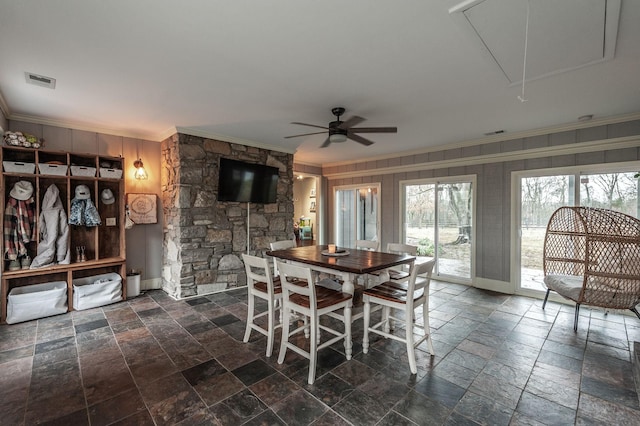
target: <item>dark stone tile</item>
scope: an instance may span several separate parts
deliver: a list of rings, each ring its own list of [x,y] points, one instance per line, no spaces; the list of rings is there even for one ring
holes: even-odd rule
[[[410,391],[410,387],[402,383],[394,381],[383,374],[379,373],[360,386],[358,389],[383,405],[386,409],[390,409]]]
[[[354,424],[363,425],[374,425],[383,418],[386,413],[386,409],[382,403],[359,390],[355,390],[349,395],[333,407],[333,410],[350,422]]]
[[[406,418],[394,411],[390,411],[376,426],[412,426],[417,424]]]
[[[214,359],[203,363],[182,371],[182,374],[185,378],[192,386],[196,386],[201,383],[211,381],[211,379],[227,372],[227,371],[219,362]]]
[[[449,409],[443,405],[435,401],[428,398],[421,394],[411,390],[394,408],[396,412],[418,424],[424,424],[439,425],[443,424],[449,414]]]
[[[582,360],[571,357],[566,356],[551,352],[543,349],[540,353],[537,362],[539,363],[543,363],[558,367],[567,370],[575,372],[579,374],[582,370]]]
[[[0,364],[6,363],[17,359],[26,358],[30,357],[34,355],[34,346],[31,345],[8,350],[0,352]]]
[[[35,347],[35,355],[40,354],[46,352],[63,348],[74,347],[76,343],[75,336],[71,336],[36,344]]]
[[[332,410],[328,410],[321,416],[317,420],[313,422],[313,426],[350,426],[352,425]]]
[[[483,424],[500,425],[505,425],[509,424],[509,420],[512,416],[513,410],[496,402],[489,398],[468,391],[463,397],[455,408],[455,412],[467,418],[473,419],[479,423]]]
[[[205,297],[198,297],[194,298],[186,300],[185,301],[188,305],[193,306],[199,305],[207,303],[207,304],[212,302],[212,301]]]
[[[108,321],[104,318],[96,320],[76,325],[75,324],[75,328],[76,334],[79,334],[109,326]]]
[[[280,425],[282,426],[286,426],[287,424],[275,414],[271,410],[267,410],[245,423],[243,424],[246,426],[265,426],[263,425],[276,426]]]
[[[468,340],[466,340],[457,347],[446,356],[447,362],[451,362],[468,369],[478,373],[483,369],[487,362],[490,356],[486,358],[475,354],[460,350],[461,346]],[[466,345],[467,347],[470,345]]]
[[[286,377],[279,373],[276,373],[250,386],[250,390],[266,404],[270,406],[285,398],[301,389],[298,385]]]
[[[156,426],[149,412],[145,409],[144,411],[140,411],[132,415],[121,420],[115,422],[110,425],[115,426]]]
[[[223,401],[208,409],[213,419],[212,424],[217,426],[232,425],[240,425],[244,420],[241,416],[236,413],[227,405]]]
[[[575,421],[576,411],[558,404],[536,396],[527,392],[523,392],[522,396],[516,408],[518,412],[535,419],[545,424],[553,424],[557,425],[564,424],[573,424]]]
[[[357,387],[364,383],[377,374],[376,370],[356,360],[353,359],[348,362],[347,361],[330,371],[335,375],[353,386]]]
[[[355,388],[353,386],[331,373],[327,373],[313,383],[313,385],[304,385],[305,389],[316,397],[323,403],[330,407],[332,406],[350,394]]]
[[[142,411],[146,412],[150,419],[144,403],[138,390],[134,388],[105,400],[89,407],[89,414],[92,426],[105,425],[111,424],[115,422],[123,420]]]
[[[288,424],[293,425],[308,425],[312,423],[326,412],[328,408],[308,393],[301,389],[282,400],[272,406],[273,411]]]
[[[612,403],[621,404],[635,410],[640,410],[638,395],[635,389],[631,389],[623,387],[617,386],[588,377],[583,377],[581,383],[580,391]]]
[[[239,299],[236,298],[224,292],[220,292],[215,294],[204,296],[217,305],[222,307],[233,304],[238,303]],[[245,291],[246,293],[246,288]]]
[[[231,314],[227,314],[214,318],[211,320],[216,326],[221,327],[240,321],[240,319],[235,316]]]
[[[414,390],[439,403],[450,408],[453,408],[463,396],[466,390],[434,374],[429,374],[415,385]]]
[[[40,424],[47,426],[66,426],[70,425],[77,426],[89,425],[89,418],[87,414],[87,410],[88,409],[84,408],[77,411],[52,420],[46,421]]]
[[[159,315],[166,315],[166,312],[160,307],[152,307],[154,308],[138,311],[137,310],[137,315],[141,318],[145,319],[146,318],[150,318],[155,317]]]
[[[205,320],[195,323],[184,326],[184,327],[190,334],[194,335],[205,332],[213,330],[218,327],[208,320]]]
[[[245,389],[224,400],[223,404],[230,408],[237,417],[245,421],[261,413],[267,409],[267,406],[260,401],[249,389]]]
[[[220,375],[212,377],[208,380],[200,381],[194,388],[206,404],[210,406],[228,398],[238,392],[245,388],[245,387],[239,379],[230,372],[227,372]]]
[[[473,420],[463,416],[460,414],[454,411],[449,416],[444,424],[444,425],[449,426],[477,426],[481,424]],[[513,422],[513,417],[510,426],[518,426],[518,424]]]
[[[523,389],[521,389],[511,384],[506,381],[489,374],[484,373],[480,373],[469,388],[469,390],[481,395],[511,409],[515,409]]]
[[[465,389],[470,386],[477,374],[476,372],[468,368],[459,365],[446,359],[445,359],[434,368],[433,373]]]
[[[580,400],[578,408],[578,416],[584,421],[588,420],[594,422],[601,422],[610,425],[626,425],[637,424],[640,417],[640,411],[632,409],[626,406],[606,401],[588,394],[582,394]]]
[[[232,372],[245,386],[249,386],[277,372],[272,368],[263,361],[258,359],[234,370]]]
[[[201,409],[206,407],[196,392],[187,382],[182,375],[178,373],[173,374],[140,387],[140,392],[144,401],[149,410],[152,417],[157,424],[174,424],[192,416]]]

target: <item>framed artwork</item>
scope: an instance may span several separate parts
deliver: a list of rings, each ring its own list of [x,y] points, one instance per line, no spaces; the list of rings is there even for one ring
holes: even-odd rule
[[[127,196],[127,203],[129,207],[130,215],[131,220],[136,224],[150,224],[157,223],[157,205],[156,194],[141,194],[129,193]]]
[[[316,189],[315,187],[310,190],[310,198],[312,198],[316,197]]]
[[[315,201],[311,201],[310,206],[310,212],[316,212],[316,203]]]

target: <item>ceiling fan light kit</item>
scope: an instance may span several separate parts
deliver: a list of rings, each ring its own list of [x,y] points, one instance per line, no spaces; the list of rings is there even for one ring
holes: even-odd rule
[[[290,123],[323,129],[324,131],[295,135],[284,137],[287,138],[292,138],[320,134],[328,134],[328,136],[320,148],[324,148],[333,143],[339,143],[346,142],[347,138],[366,146],[372,145],[374,142],[359,135],[356,133],[397,133],[397,127],[377,127],[359,128],[353,127],[365,121],[363,117],[355,116],[351,117],[345,121],[340,121],[340,116],[344,114],[346,108],[340,107],[336,107],[331,110],[336,117],[336,120],[329,123],[328,127],[325,127],[312,124],[297,122]]]

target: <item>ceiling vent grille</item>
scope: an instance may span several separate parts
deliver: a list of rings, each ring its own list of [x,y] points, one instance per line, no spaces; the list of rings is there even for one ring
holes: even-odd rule
[[[32,73],[25,72],[25,78],[27,83],[52,89],[55,89],[56,79]]]

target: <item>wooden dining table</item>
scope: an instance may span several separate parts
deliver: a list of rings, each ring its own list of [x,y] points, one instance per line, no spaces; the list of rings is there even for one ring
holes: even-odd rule
[[[313,270],[341,277],[342,283],[342,291],[353,295],[355,290],[354,282],[357,276],[404,264],[409,264],[415,260],[414,256],[338,247],[336,251],[345,250],[347,252],[331,254],[327,253],[328,245],[316,245],[297,247],[288,249],[268,251],[266,254],[288,262],[311,268]]]

